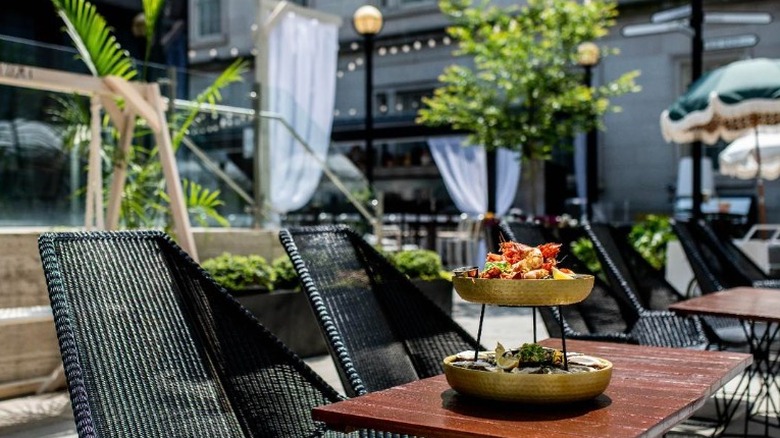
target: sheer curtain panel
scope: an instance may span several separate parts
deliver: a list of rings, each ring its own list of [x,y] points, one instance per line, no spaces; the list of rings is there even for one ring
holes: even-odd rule
[[[330,140],[334,104],[338,46],[338,29],[336,25],[288,12],[278,25],[271,30],[268,37],[269,56],[268,99],[270,111],[281,115],[310,146],[318,157],[325,161]],[[323,172],[319,165],[304,148],[280,122],[271,121],[268,125],[270,144],[271,175],[269,200],[274,213],[285,213],[302,207],[312,198]]]
[[[451,136],[449,137],[435,137],[428,140],[429,148],[447,189],[456,206],[461,212],[471,215],[478,215],[488,212],[487,155],[483,147],[475,146],[464,147],[465,136]],[[520,176],[520,153],[500,148],[497,152],[496,179],[496,216],[502,216],[510,209],[515,196]]]

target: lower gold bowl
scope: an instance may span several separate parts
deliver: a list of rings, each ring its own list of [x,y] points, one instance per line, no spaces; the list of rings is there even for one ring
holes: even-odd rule
[[[612,363],[600,358],[606,365],[605,368],[590,372],[567,374],[524,374],[487,371],[468,369],[451,365],[456,359],[455,355],[444,358],[444,369],[447,381],[454,390],[463,394],[491,400],[535,404],[551,404],[581,401],[591,399],[603,393],[609,384],[612,372]]]

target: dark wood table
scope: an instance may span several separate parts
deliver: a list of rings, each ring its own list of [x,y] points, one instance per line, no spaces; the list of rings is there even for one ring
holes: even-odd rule
[[[764,436],[770,436],[770,427],[774,429],[773,433],[780,433],[780,405],[776,400],[776,394],[780,392],[780,385],[777,378],[780,374],[780,359],[776,353],[773,357],[771,346],[778,338],[780,330],[780,290],[745,287],[739,287],[701,296],[670,305],[670,309],[678,313],[736,318],[742,321],[754,361],[753,365],[747,369],[736,395],[739,400],[745,399],[749,401],[750,382],[757,378],[760,385],[753,404],[753,410],[746,413],[745,420],[745,435],[750,421],[755,421],[759,413],[763,413],[763,419],[758,419],[764,425]],[[749,409],[751,404],[745,403]]]
[[[313,419],[322,421],[335,430],[350,431],[366,428],[429,437],[641,437],[658,436],[692,415],[713,394],[728,381],[742,373],[751,364],[752,358],[749,354],[640,346],[622,344],[567,340],[567,349],[607,359],[613,363],[613,375],[609,386],[603,394],[590,401],[561,405],[535,406],[485,401],[458,394],[450,388],[444,374],[313,409]],[[560,348],[560,339],[546,339],[540,344]]]

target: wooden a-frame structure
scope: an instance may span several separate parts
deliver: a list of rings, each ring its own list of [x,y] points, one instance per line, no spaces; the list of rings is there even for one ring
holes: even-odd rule
[[[118,225],[121,200],[126,178],[127,160],[119,160],[114,166],[107,211],[104,215],[100,151],[101,108],[103,108],[120,133],[120,155],[127,156],[131,147],[136,118],[141,116],[155,136],[174,222],[174,228],[179,245],[194,259],[198,259],[184,197],[165,112],[166,105],[161,96],[159,85],[155,83],[129,82],[116,76],[98,77],[55,70],[0,62],[0,84],[55,92],[70,93],[91,96],[91,139],[89,149],[85,221],[85,229],[116,229]],[[124,102],[124,108],[120,108],[116,101],[121,98]]]

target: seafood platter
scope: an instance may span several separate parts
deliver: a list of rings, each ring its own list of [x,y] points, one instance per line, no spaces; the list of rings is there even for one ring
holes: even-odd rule
[[[499,343],[494,351],[466,351],[445,358],[443,364],[448,383],[454,390],[465,395],[500,401],[541,404],[552,404],[587,400],[596,397],[606,389],[611,379],[612,364],[604,359],[566,350],[565,336],[562,340],[562,350],[542,346],[536,343],[536,315],[534,311],[534,343],[527,343],[516,349],[507,349]],[[534,247],[515,242],[501,242],[501,254],[488,254],[484,269],[480,272],[476,267],[460,268],[453,271],[453,284],[457,293],[465,300],[483,304],[477,336],[481,336],[485,305],[526,306],[558,306],[572,304],[582,301],[591,293],[594,280],[591,275],[579,275],[566,268],[559,268],[557,260],[560,244],[548,243]]]

